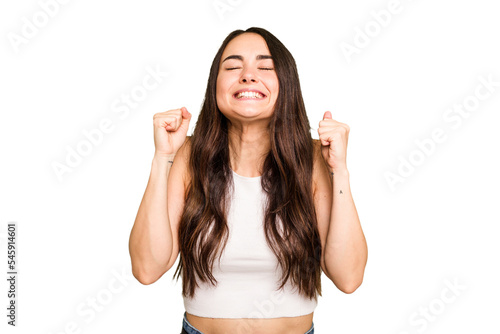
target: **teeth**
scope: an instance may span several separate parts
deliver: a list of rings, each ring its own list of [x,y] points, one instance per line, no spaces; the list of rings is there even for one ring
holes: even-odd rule
[[[255,92],[246,91],[244,92],[240,92],[237,96],[237,98],[243,98],[241,97],[250,98],[263,98],[263,95],[259,93]]]

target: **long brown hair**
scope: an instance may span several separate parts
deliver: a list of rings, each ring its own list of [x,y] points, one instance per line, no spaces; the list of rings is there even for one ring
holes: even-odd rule
[[[182,273],[183,287],[183,296],[194,297],[197,280],[215,285],[217,281],[212,274],[213,264],[218,252],[219,259],[226,244],[229,232],[226,219],[228,199],[228,189],[233,183],[232,171],[230,167],[227,119],[218,108],[216,100],[216,84],[221,57],[226,46],[234,38],[244,33],[256,33],[264,38],[271,54],[279,83],[279,91],[272,118],[269,125],[270,150],[264,161],[261,184],[267,196],[267,203],[264,213],[264,229],[267,243],[276,256],[282,269],[280,289],[290,280],[304,296],[317,299],[317,294],[321,295],[321,269],[320,265],[321,247],[312,192],[313,141],[300,87],[295,61],[291,54],[277,38],[265,29],[253,27],[246,30],[236,30],[229,34],[223,42],[212,63],[203,105],[190,141],[189,169],[191,181],[186,192],[185,205],[179,228],[180,261],[173,277]],[[282,222],[283,230],[277,227],[278,219]]]

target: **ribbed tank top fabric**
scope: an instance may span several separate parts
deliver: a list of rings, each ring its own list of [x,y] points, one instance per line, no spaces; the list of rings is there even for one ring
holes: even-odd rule
[[[216,258],[212,273],[217,280],[216,286],[198,281],[199,287],[196,288],[194,298],[183,297],[186,312],[200,317],[221,318],[267,318],[292,317],[310,314],[317,307],[317,301],[298,294],[297,289],[288,281],[283,289],[278,290],[281,271],[276,257],[266,242],[263,225],[266,196],[261,186],[261,176],[255,177],[244,177],[233,172],[234,187],[230,190],[230,202],[227,220],[229,231],[229,235],[226,246],[221,256],[220,263]]]

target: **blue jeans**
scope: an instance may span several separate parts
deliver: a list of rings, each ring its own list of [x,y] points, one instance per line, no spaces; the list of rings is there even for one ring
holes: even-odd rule
[[[186,312],[184,313],[183,322],[183,328],[181,334],[203,334],[203,333],[190,324],[186,318]],[[313,322],[311,328],[304,334],[314,334],[314,324]]]

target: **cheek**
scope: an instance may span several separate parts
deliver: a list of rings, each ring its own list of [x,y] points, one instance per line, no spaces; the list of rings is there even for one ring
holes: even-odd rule
[[[217,105],[220,110],[225,109],[225,99],[224,99],[222,94],[217,91],[216,94],[216,101]]]
[[[273,86],[273,90],[274,96],[273,95],[274,100],[276,100],[279,94],[279,83],[277,80]]]
[[[217,79],[216,88],[216,97],[217,103],[219,103],[224,94],[224,91],[223,80],[219,80],[219,78]]]
[[[220,111],[224,113],[229,108],[231,103],[228,99],[227,95],[226,93],[217,91],[216,94],[216,104]]]
[[[272,88],[273,92],[277,95],[279,91],[279,82],[276,74],[270,78],[270,82],[272,82]]]
[[[216,90],[218,94],[222,94],[227,93],[230,87],[229,88],[229,83],[227,79],[224,75],[219,75],[217,79],[216,88]]]

